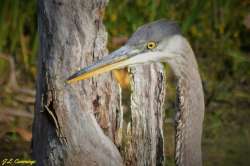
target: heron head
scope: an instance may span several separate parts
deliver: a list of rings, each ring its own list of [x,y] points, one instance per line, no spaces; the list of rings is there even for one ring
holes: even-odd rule
[[[175,52],[170,45],[172,40],[175,36],[181,36],[180,31],[178,26],[175,22],[163,20],[159,20],[145,25],[139,28],[131,37],[125,45],[106,56],[102,59],[96,62],[91,65],[79,70],[74,74],[68,78],[67,82],[72,83],[77,81],[86,79],[98,74],[113,70],[113,69],[117,69],[138,64],[142,64],[155,62],[159,62],[166,61],[169,57],[170,59],[176,56]]]

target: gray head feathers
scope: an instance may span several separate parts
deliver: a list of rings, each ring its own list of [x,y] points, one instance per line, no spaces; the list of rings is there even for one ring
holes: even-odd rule
[[[150,41],[160,42],[163,38],[170,37],[174,35],[181,34],[180,28],[179,27],[176,22],[170,21],[164,20],[166,19],[162,19],[157,21],[149,23],[140,27],[132,36],[128,41],[127,44],[130,45],[134,45],[144,43]]]

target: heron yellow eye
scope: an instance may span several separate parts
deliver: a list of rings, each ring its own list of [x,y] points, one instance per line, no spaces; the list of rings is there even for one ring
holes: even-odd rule
[[[147,43],[147,48],[150,49],[154,49],[156,47],[156,43],[152,41]]]

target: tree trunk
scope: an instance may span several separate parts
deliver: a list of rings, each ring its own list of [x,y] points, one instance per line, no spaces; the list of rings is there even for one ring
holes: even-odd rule
[[[116,114],[119,110],[119,96],[118,89],[110,74],[106,74],[84,81],[71,85],[65,83],[66,79],[79,68],[90,64],[94,61],[107,54],[106,44],[107,38],[107,34],[102,23],[102,16],[107,0],[70,0],[38,0],[38,26],[40,37],[40,48],[39,63],[38,67],[39,73],[37,81],[37,91],[35,113],[35,117],[33,127],[33,156],[36,161],[38,166],[43,165],[65,165],[69,166],[86,165],[122,165],[122,159],[117,149],[111,140],[114,138],[114,133]],[[98,125],[97,120],[107,135],[112,139],[110,139],[106,136]]]
[[[163,165],[164,163],[164,154],[163,147],[164,149],[163,126],[163,109],[165,94],[165,78],[161,64],[154,64],[150,65],[144,65],[131,68],[131,95],[130,112],[124,113],[124,117],[130,117],[128,118],[124,118],[125,124],[123,128],[125,134],[123,140],[125,140],[123,146],[124,151],[123,154],[126,165],[144,166]]]
[[[33,156],[36,161],[38,166],[47,165],[65,165],[69,166],[92,165],[117,166],[125,164],[138,166],[143,165],[163,165],[163,153],[162,116],[164,97],[164,76],[160,64],[139,66],[131,69],[131,76],[132,80],[131,85],[132,90],[130,111],[126,113],[121,109],[121,103],[119,90],[110,73],[100,75],[96,77],[70,85],[66,84],[65,81],[70,75],[80,68],[88,65],[107,54],[106,44],[107,40],[107,34],[102,23],[102,18],[107,0],[38,0],[38,26],[40,37],[40,49],[38,67],[39,73],[37,81],[37,91],[35,111],[35,117],[33,125]],[[122,155],[122,158],[116,147],[118,147]],[[125,114],[129,114],[129,118],[125,118]]]

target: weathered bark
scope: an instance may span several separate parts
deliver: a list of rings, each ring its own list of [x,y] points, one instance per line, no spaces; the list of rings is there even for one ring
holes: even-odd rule
[[[40,0],[38,2],[38,26],[40,37],[40,48],[39,63],[38,67],[39,73],[37,81],[37,91],[35,113],[35,117],[33,127],[33,156],[36,161],[38,166],[43,165],[65,165],[69,166],[86,165],[122,165],[122,159],[117,149],[110,139],[103,133],[96,120],[95,115],[101,127],[105,130],[107,135],[112,139],[114,138],[115,119],[115,115],[119,108],[118,89],[110,74],[104,74],[95,78],[77,83],[73,85],[66,85],[65,80],[79,68],[90,64],[107,53],[106,46],[107,34],[102,23],[102,16],[107,0]]]
[[[39,74],[37,81],[37,91],[35,113],[35,117],[33,125],[33,156],[36,161],[38,166],[43,165],[65,165],[69,166],[86,165],[90,166],[93,165],[124,165],[119,152],[112,141],[118,146],[122,153],[125,164],[130,165],[162,165],[163,161],[162,109],[164,101],[164,76],[160,65],[145,65],[136,67],[131,69],[132,84],[131,87],[132,91],[131,98],[130,120],[124,117],[120,106],[119,89],[109,73],[70,85],[65,83],[66,79],[79,68],[90,64],[106,54],[107,54],[106,46],[107,34],[102,23],[102,16],[107,0],[38,0],[38,25],[40,37],[40,50],[38,70]]]
[[[153,64],[151,65],[144,65],[131,68],[131,79],[132,77],[131,86],[132,91],[131,94],[131,106],[130,115],[123,115],[132,119],[128,119],[124,118],[124,121],[128,120],[125,124],[127,125],[122,128],[126,129],[124,136],[125,143],[123,148],[125,152],[123,154],[126,165],[131,165],[142,166],[149,165],[147,166],[159,165],[163,165],[164,161],[163,142],[164,141],[163,134],[163,109],[165,94],[165,78],[161,64]]]

